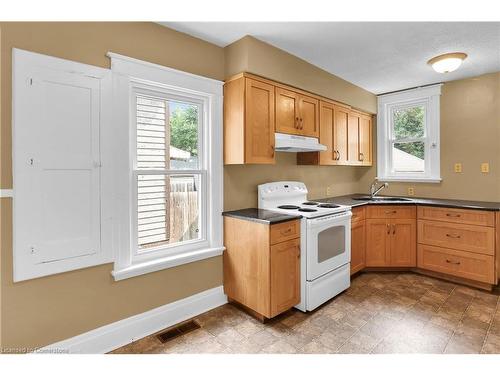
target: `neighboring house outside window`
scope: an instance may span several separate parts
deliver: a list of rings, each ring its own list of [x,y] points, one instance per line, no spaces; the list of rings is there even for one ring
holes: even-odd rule
[[[439,145],[440,113],[439,108],[440,104],[441,84],[378,96],[377,139],[378,152],[377,163],[377,178],[382,181],[435,182],[440,182],[440,154]]]

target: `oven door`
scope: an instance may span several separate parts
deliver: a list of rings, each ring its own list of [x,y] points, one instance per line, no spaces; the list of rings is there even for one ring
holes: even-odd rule
[[[311,281],[329,272],[350,262],[351,228],[351,219],[352,213],[349,211],[338,214],[307,220],[307,280]]]

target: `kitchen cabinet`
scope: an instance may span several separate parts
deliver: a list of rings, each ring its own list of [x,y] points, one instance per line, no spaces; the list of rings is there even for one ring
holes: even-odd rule
[[[499,267],[495,263],[495,257],[499,257],[498,241],[500,240],[499,229],[496,225],[495,213],[481,210],[448,208],[444,207],[418,206],[418,268],[491,285],[497,283]]]
[[[300,153],[297,154],[297,163],[303,165],[339,165],[368,166],[372,165],[372,123],[371,116],[360,112],[351,110],[349,107],[331,103],[326,101],[320,101],[320,108],[319,125],[320,143],[327,147],[327,151]]]
[[[416,256],[416,208],[405,206],[390,206],[377,205],[367,207],[366,232],[366,267],[416,267]]]
[[[365,248],[366,244],[365,229],[366,225],[365,214],[365,207],[360,207],[358,208],[353,208],[352,211],[353,215],[351,219],[351,267],[350,271],[351,275],[356,273],[365,268]]]
[[[274,129],[275,123],[275,87],[271,84],[244,76],[228,81],[224,86],[224,164],[275,164],[274,151],[275,133]]]
[[[315,137],[319,137],[319,100],[281,87],[276,87],[276,132],[298,135]]]
[[[273,224],[267,224],[231,217],[224,217],[224,244],[226,248],[223,255],[224,269],[224,291],[230,301],[240,304],[261,320],[273,317],[291,308],[300,302],[300,220],[294,220]]]
[[[224,87],[224,164],[275,164],[275,132],[320,138],[320,143],[327,145],[328,150],[321,152],[297,153],[297,163],[307,165],[372,165],[372,122],[371,115],[354,110],[348,105],[333,101],[314,94],[248,73],[241,73],[225,81]]]

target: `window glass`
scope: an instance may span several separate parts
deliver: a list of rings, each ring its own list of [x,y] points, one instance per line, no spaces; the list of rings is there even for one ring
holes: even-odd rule
[[[137,153],[137,244],[140,252],[192,240],[201,239],[199,214],[200,202],[200,174],[187,173],[179,176],[179,170],[197,171],[200,163],[199,159],[198,136],[200,107],[195,104],[174,100],[138,95],[136,99]]]
[[[421,138],[424,137],[425,129],[425,110],[423,106],[414,106],[414,107],[395,109],[393,113],[394,135],[396,140]]]

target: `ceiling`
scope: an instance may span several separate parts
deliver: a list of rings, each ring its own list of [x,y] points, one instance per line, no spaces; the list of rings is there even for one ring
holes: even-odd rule
[[[500,71],[500,23],[420,22],[280,22],[159,22],[163,25],[208,41],[223,47],[247,35],[252,36],[301,58],[329,72],[376,94],[384,93],[428,84],[476,76],[486,73]],[[436,73],[426,63],[430,58],[448,52],[465,52],[469,56],[457,71],[445,74]]]

